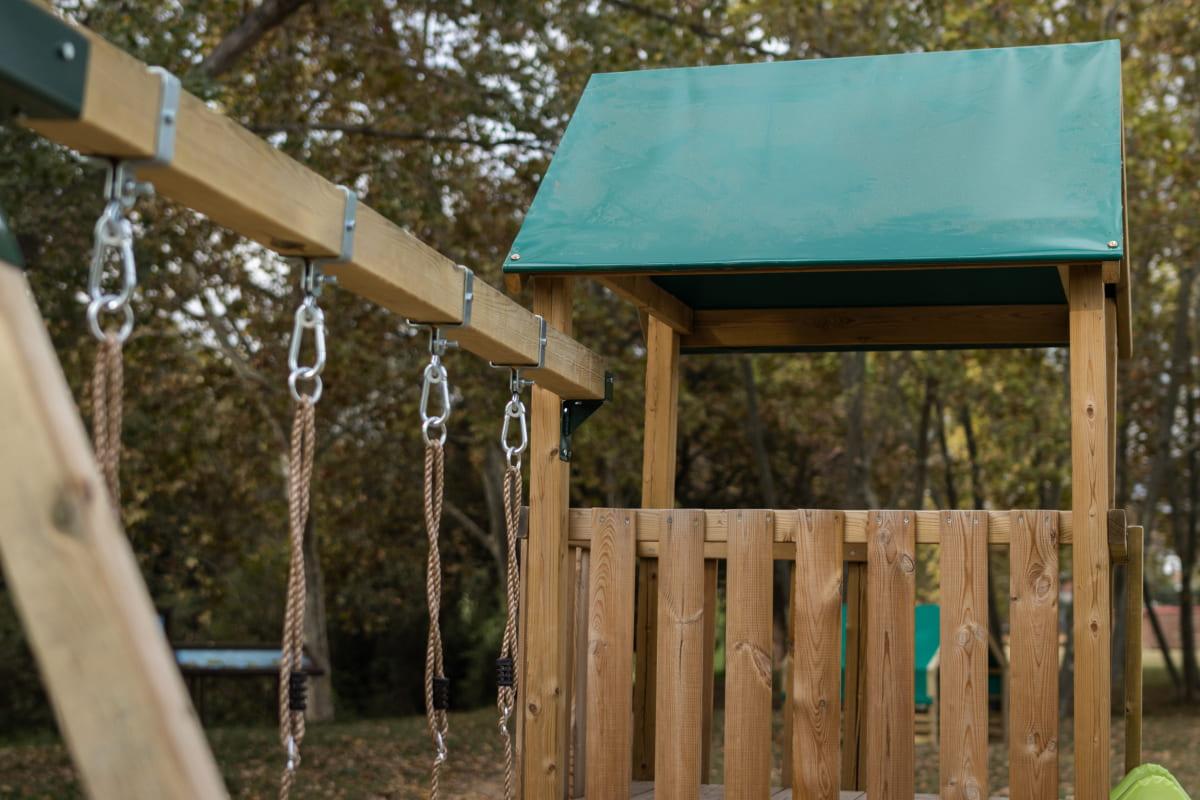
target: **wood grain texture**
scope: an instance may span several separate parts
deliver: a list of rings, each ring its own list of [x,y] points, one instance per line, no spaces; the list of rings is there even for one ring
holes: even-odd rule
[[[792,558],[795,549],[790,547],[796,540],[800,516],[805,509],[775,509],[774,539],[775,545],[785,544],[790,546],[776,549],[779,557]],[[845,555],[849,558],[851,547],[866,546],[868,540],[868,517],[877,512],[862,510],[845,510],[843,524]],[[643,509],[634,509],[638,519],[638,543],[657,542],[670,507],[644,505]],[[908,512],[916,519],[916,544],[938,544],[941,536],[941,513],[932,509],[918,512]],[[1006,511],[984,511],[988,519],[988,543],[992,546],[1008,545],[1010,538],[1010,512]],[[709,543],[724,543],[729,540],[725,509],[697,509],[706,515],[705,541]],[[591,508],[575,508],[570,511],[571,544],[584,544],[591,535]],[[1066,511],[1050,511],[1059,516],[1060,543],[1071,544],[1073,526],[1071,513]]]
[[[586,795],[597,800],[621,800],[628,797],[632,773],[632,740],[633,635],[635,582],[634,517],[632,513],[598,509],[594,513],[599,536],[592,551],[588,596],[587,719]]]
[[[567,790],[570,697],[568,693],[571,643],[567,636],[570,609],[568,556],[569,464],[558,459],[561,424],[561,397],[536,383],[532,389],[529,500],[529,532],[527,541],[525,619],[536,622],[525,629],[525,657],[522,663],[523,754],[522,773],[524,796],[527,800],[561,800]],[[548,324],[569,333],[572,325],[571,280],[566,278],[538,279],[534,285],[534,309],[545,316]]]
[[[648,277],[636,275],[597,275],[596,279],[620,298],[632,304],[641,312],[654,316],[682,335],[692,331],[693,310],[676,296],[669,293]]]
[[[846,600],[847,606],[845,668],[845,708],[843,718],[841,784],[843,788],[862,790],[866,788],[866,768],[867,750],[866,746],[867,680],[866,658],[869,623],[869,608],[867,566],[865,562],[846,564]]]
[[[1072,553],[1075,666],[1074,681],[1075,796],[1080,800],[1104,800],[1109,792],[1111,682],[1110,663],[1111,613],[1110,561],[1107,532],[1107,513],[1109,509],[1109,440],[1107,404],[1107,366],[1104,286],[1100,268],[1094,265],[1073,265],[1071,273],[1070,316],[1070,386],[1072,478],[1072,515],[1075,526]]]
[[[588,693],[587,658],[589,627],[589,617],[590,549],[573,549],[571,559],[574,565],[572,572],[572,602],[571,705],[571,736],[570,753],[571,775],[570,798],[584,797],[587,754],[587,701]]]
[[[1140,526],[1130,526],[1129,531],[1129,557],[1126,582],[1128,596],[1125,609],[1125,626],[1127,641],[1125,652],[1124,714],[1125,718],[1125,766],[1126,773],[1142,763],[1142,706],[1143,702],[1142,641],[1143,597],[1140,588],[1143,584],[1144,558],[1144,529]]]
[[[88,796],[102,799],[227,798],[226,790],[173,658],[128,541],[111,506],[73,400],[22,271],[0,261],[0,366],[6,379],[0,401],[0,553],[5,579],[35,656],[61,731]]]
[[[792,796],[801,800],[837,800],[839,793],[840,765],[840,663],[843,515],[837,511],[813,511],[802,513],[796,544],[793,586],[795,601],[793,613],[793,681],[789,691],[791,715],[793,719],[792,772]]]
[[[683,510],[668,517],[659,568],[658,649],[656,713],[655,775],[656,795],[667,800],[694,800],[699,793],[700,783],[703,616],[704,605],[703,576],[704,569],[703,548],[704,514]]]
[[[762,800],[770,795],[772,690],[772,515],[770,511],[729,511],[730,555],[727,567],[726,593],[725,779],[727,797],[739,800]]]
[[[187,92],[182,93],[177,117],[175,155],[169,167],[141,169],[138,176],[152,181],[158,193],[208,216],[217,223],[280,253],[325,257],[339,254],[345,198],[339,188]],[[461,322],[463,302],[462,277],[454,262],[360,202],[357,211],[353,261],[325,268],[346,288],[402,316],[421,321]],[[78,120],[25,120],[30,127],[48,138],[86,153],[145,158],[154,154],[160,78],[90,30],[80,29],[92,45],[82,119]],[[538,361],[540,325],[533,314],[494,288],[477,279],[472,324],[454,333],[466,350],[498,363],[532,364]],[[561,333],[551,333],[544,368],[528,372],[540,385],[570,399],[604,397],[604,363],[596,354]]]
[[[910,800],[914,793],[914,640],[915,578],[915,519],[912,511],[872,511],[868,523],[868,597],[872,615],[867,644],[868,696],[867,756],[867,795],[874,800]]]
[[[642,476],[642,507],[669,510],[674,506],[680,358],[678,333],[662,320],[652,315],[646,317],[647,358],[645,376],[644,434]],[[654,778],[656,711],[658,590],[656,580],[658,566],[644,565],[639,570],[636,642],[638,655],[636,662],[634,711],[634,763],[635,779]]]
[[[692,333],[682,336],[681,345],[685,350],[759,347],[774,348],[799,347],[843,347],[955,345],[1060,346],[1066,344],[1068,337],[1067,311],[1064,306],[1042,305],[1011,305],[1007,306],[925,306],[921,307],[699,310],[694,313]]]
[[[939,782],[941,797],[945,800],[982,800],[988,796],[988,671],[987,514],[977,511],[943,511],[940,553],[940,689],[938,693],[939,737]]]
[[[1013,800],[1048,800],[1058,797],[1058,616],[1059,574],[1057,517],[1047,512],[1012,511],[1014,536],[1010,548],[1010,640],[1010,792]]]

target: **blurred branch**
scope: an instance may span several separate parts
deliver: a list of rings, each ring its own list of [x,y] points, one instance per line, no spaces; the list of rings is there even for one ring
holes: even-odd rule
[[[360,125],[344,123],[315,123],[309,124],[287,123],[265,123],[246,125],[249,130],[261,135],[276,133],[340,132],[345,134],[395,140],[472,145],[486,149],[492,149],[502,146],[516,146],[542,150],[547,149],[547,145],[539,140],[522,137],[512,137],[497,139],[491,139],[453,134],[444,134],[421,131],[393,130],[366,125]]]
[[[266,34],[280,25],[301,8],[309,4],[312,0],[265,0],[246,15],[239,24],[224,37],[198,67],[196,71],[214,79],[231,69],[238,59],[257,44]]]
[[[715,41],[761,55],[774,56],[775,54],[767,50],[759,43],[736,39],[705,26],[699,22],[686,19],[678,15],[645,6],[630,0],[606,0],[608,4],[632,14],[664,23],[678,29],[685,30],[702,39]]]

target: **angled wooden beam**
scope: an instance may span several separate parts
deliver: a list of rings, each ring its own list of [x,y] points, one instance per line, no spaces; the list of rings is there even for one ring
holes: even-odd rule
[[[653,315],[657,317],[678,333],[683,334],[691,333],[693,325],[693,311],[686,303],[659,286],[649,277],[636,275],[598,275],[596,280],[622,299],[634,305],[640,312]]]
[[[168,167],[140,169],[139,177],[152,181],[159,193],[208,216],[217,223],[283,254],[329,257],[340,253],[345,198],[339,188],[185,91],[177,114],[174,158]],[[462,322],[464,277],[454,262],[363,204],[358,205],[352,262],[327,267],[343,287],[398,314],[419,322]],[[52,140],[83,152],[111,157],[148,158],[154,154],[161,81],[145,65],[86,29],[77,28],[89,41],[84,107],[78,119],[23,119],[24,124]],[[540,324],[533,314],[494,288],[477,279],[471,325],[453,333],[464,349],[497,363],[536,364],[539,356]],[[600,357],[566,335],[551,330],[544,368],[527,371],[540,385],[567,399],[604,398],[604,365]]]
[[[683,350],[707,350],[757,348],[900,347],[949,346],[1062,346],[1068,341],[1067,309],[1063,305],[1006,305],[1002,306],[936,306],[880,308],[713,310],[695,312],[692,334],[680,338]]]
[[[189,699],[128,542],[113,511],[73,401],[22,272],[0,262],[0,368],[7,380],[0,398],[0,526],[0,561],[63,734],[88,796],[102,799],[221,798],[228,795]]]

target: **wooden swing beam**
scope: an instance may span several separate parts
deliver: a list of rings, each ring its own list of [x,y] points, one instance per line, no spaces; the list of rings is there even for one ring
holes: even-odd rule
[[[139,169],[139,177],[153,182],[157,192],[210,217],[215,222],[282,254],[327,258],[340,253],[345,198],[339,187],[297,162],[197,98],[183,92],[177,117],[174,158],[168,167]],[[454,262],[360,202],[358,206],[352,262],[325,268],[344,288],[411,320],[452,324],[462,322],[464,277]],[[161,81],[146,65],[86,29],[76,28],[89,42],[83,109],[77,119],[22,119],[23,124],[50,139],[84,153],[120,158],[149,159],[155,150]],[[453,332],[463,349],[500,364],[536,364],[539,359],[541,325],[535,315],[487,283],[476,280],[470,325]],[[605,366],[600,356],[550,325],[543,368],[527,370],[527,376],[564,399],[599,399],[605,397]]]

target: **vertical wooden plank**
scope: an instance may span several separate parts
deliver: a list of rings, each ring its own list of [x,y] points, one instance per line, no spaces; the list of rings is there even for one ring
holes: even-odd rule
[[[530,467],[526,618],[537,622],[525,630],[525,658],[522,665],[524,698],[521,704],[523,717],[523,787],[526,800],[561,800],[567,789],[570,696],[567,692],[571,642],[566,637],[569,610],[568,525],[569,463],[561,461],[558,454],[561,425],[561,397],[535,383],[532,389]],[[572,323],[571,281],[567,278],[537,278],[534,283],[534,311],[544,317],[549,325],[569,335]]]
[[[867,670],[866,659],[869,622],[868,618],[867,563],[849,561],[846,565],[846,618],[843,733],[842,737],[841,788],[849,790],[866,790],[866,722],[867,704],[866,700]]]
[[[1144,529],[1140,526],[1130,526],[1128,530],[1129,559],[1127,569],[1128,596],[1125,611],[1126,615],[1125,684],[1125,763],[1126,773],[1141,764],[1142,732],[1142,633],[1143,599],[1141,590],[1144,566]]]
[[[707,559],[704,566],[703,678],[702,698],[701,753],[701,766],[700,779],[702,784],[708,782],[711,771],[712,739],[715,679],[714,666],[716,635],[716,620],[718,585],[718,561],[714,559]]]
[[[989,649],[987,623],[987,545],[988,525],[986,513],[978,511],[942,511],[940,530],[940,689],[938,693],[940,732],[940,792],[943,800],[981,800],[988,797],[988,669]]]
[[[774,527],[772,511],[726,511],[728,542],[726,590],[726,669],[724,774],[726,800],[763,800],[770,795],[772,694],[772,548]]]
[[[1116,495],[1117,435],[1117,383],[1118,355],[1116,301],[1112,298],[1105,298],[1105,345],[1106,367],[1106,410],[1108,447],[1107,454],[1108,496],[1111,504]]]
[[[657,665],[655,792],[658,800],[694,800],[699,795],[703,648],[704,572],[703,544],[705,521],[704,511],[674,511],[667,519],[660,542],[658,625],[659,653],[669,657],[660,658]]]
[[[839,702],[843,531],[844,515],[839,511],[804,510],[800,513],[793,578],[793,682],[789,689],[790,712],[793,719],[792,779],[791,786],[793,800],[839,800],[840,750],[839,744],[840,706]]]
[[[1059,588],[1058,539],[1058,514],[1054,512],[1011,511],[1010,556],[1010,616],[1011,638],[1010,679],[1010,794],[1013,800],[1051,800],[1058,797],[1058,603]]]
[[[528,508],[523,510],[523,535],[518,544],[519,582],[519,594],[521,601],[518,612],[519,616],[517,635],[517,663],[516,668],[518,680],[514,726],[514,757],[517,767],[515,771],[515,793],[517,797],[523,797],[523,758],[524,736],[523,690],[520,683],[524,676],[523,667],[525,660],[525,631],[527,627],[527,558]]]
[[[867,639],[867,665],[869,672],[867,747],[867,795],[873,800],[910,800],[914,795],[914,632],[915,586],[915,513],[910,511],[871,511],[868,516],[868,601],[873,613]]]
[[[592,512],[594,528],[587,599],[587,725],[588,734],[585,773],[586,796],[592,800],[628,800],[632,776],[632,711],[636,520],[633,512],[594,508]]]
[[[227,794],[154,610],[133,554],[109,501],[76,409],[23,273],[0,261],[0,369],[6,382],[0,396],[0,551],[6,580],[86,795],[95,798],[226,798]]]
[[[673,508],[675,500],[676,444],[677,436],[680,341],[678,333],[655,315],[649,315],[646,320],[647,357],[645,383],[642,508]],[[639,612],[636,635],[637,653],[634,698],[635,728],[634,732],[635,778],[641,780],[653,779],[655,762],[657,622],[658,618],[657,563],[645,561],[639,571],[638,590]]]
[[[1075,665],[1074,682],[1075,796],[1080,800],[1104,800],[1109,792],[1111,682],[1110,665],[1110,569],[1107,530],[1109,503],[1109,442],[1107,402],[1107,369],[1104,289],[1100,265],[1072,265],[1069,309],[1072,482],[1072,552]]]

